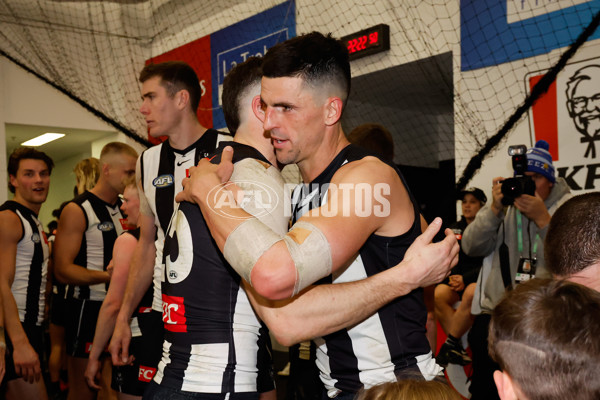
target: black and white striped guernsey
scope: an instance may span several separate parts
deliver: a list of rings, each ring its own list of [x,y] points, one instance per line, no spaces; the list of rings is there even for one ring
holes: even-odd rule
[[[175,207],[175,197],[182,189],[182,181],[187,175],[189,168],[196,165],[200,159],[207,157],[214,152],[219,142],[223,140],[230,140],[231,136],[209,128],[198,140],[184,150],[177,150],[170,146],[168,140],[144,151],[140,157],[140,176],[143,192],[139,196],[144,196],[155,218],[155,225],[157,229],[157,235],[155,243],[156,249],[156,254],[154,272],[154,294],[153,309],[162,313],[161,284],[163,275],[162,260],[162,252],[165,233]]]
[[[71,201],[82,209],[86,222],[86,229],[83,235],[80,248],[74,260],[74,264],[81,266],[90,270],[105,271],[112,258],[113,247],[117,238],[124,230],[123,226],[125,221],[120,209],[121,203],[119,198],[115,204],[108,204],[89,191],[86,191]],[[106,295],[108,283],[99,283],[90,285],[69,285],[67,297],[84,300],[102,301]]]
[[[341,391],[348,393],[355,393],[363,387],[368,388],[379,383],[396,380],[397,373],[404,368],[416,366],[425,378],[431,380],[441,371],[432,357],[430,347],[425,334],[427,314],[424,302],[422,289],[417,289],[406,295],[397,299],[380,309],[371,317],[351,328],[342,330],[314,340],[317,347],[317,365],[320,370],[320,376],[327,389],[329,397],[333,397]],[[409,191],[414,210],[414,222],[409,231],[402,235],[394,237],[385,237],[372,234],[361,248],[358,256],[347,269],[335,275],[324,278],[316,284],[349,282],[360,280],[392,267],[400,262],[409,246],[421,232],[419,211],[416,202]],[[298,185],[292,194],[293,222],[297,221],[307,211],[324,205],[327,201],[327,189],[333,176],[344,165],[373,154],[350,144],[341,151],[324,171],[309,184]],[[388,164],[394,167],[406,187],[406,183],[399,170],[394,165]]]
[[[240,282],[241,278],[223,258],[208,229],[199,207],[194,204],[183,202],[177,208],[167,232],[164,247],[165,277],[162,286],[164,334],[163,355],[154,379],[158,384],[184,391],[202,393],[233,393],[256,392],[259,369],[271,367],[259,365],[259,352],[266,343],[260,336],[261,325]],[[246,162],[256,164],[255,182],[260,186],[271,184],[274,176],[281,180],[272,186],[279,187],[283,195],[283,181],[277,169],[272,166],[253,147],[231,142],[225,144],[234,146],[234,160],[236,172],[241,164],[243,169],[252,170]],[[287,231],[287,218],[281,218],[278,230],[281,234]],[[218,162],[217,156],[212,162]]]
[[[21,222],[22,234],[17,246],[14,280],[11,287],[11,291],[16,303],[21,323],[26,326],[41,326],[44,319],[47,272],[49,253],[48,241],[36,214],[30,209],[15,201],[8,201],[0,206],[0,211],[10,210],[18,216]]]

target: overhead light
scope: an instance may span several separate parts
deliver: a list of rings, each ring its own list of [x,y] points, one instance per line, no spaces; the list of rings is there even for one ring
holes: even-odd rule
[[[31,139],[20,144],[23,146],[31,146],[33,147],[40,146],[65,136],[65,134],[61,133],[46,133]]]

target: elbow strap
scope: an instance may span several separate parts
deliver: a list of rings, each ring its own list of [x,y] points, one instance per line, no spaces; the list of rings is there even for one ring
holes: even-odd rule
[[[313,224],[303,221],[297,222],[283,239],[288,249],[295,266],[297,273],[297,277],[293,293],[295,295],[318,280],[331,274],[332,264],[331,248],[327,239],[321,230]]]
[[[227,238],[224,246],[223,253],[225,258],[236,272],[251,285],[251,271],[258,260],[272,245],[281,240],[281,236],[277,234],[264,224],[255,218],[249,218],[236,227]]]
[[[239,275],[252,285],[251,278],[251,271],[261,256],[278,241],[283,240],[287,247],[296,270],[296,279],[293,292],[293,296],[320,279],[331,274],[332,266],[331,248],[327,239],[320,229],[311,223],[301,221],[296,223],[288,233],[282,238],[259,220],[255,218],[249,218],[235,228],[228,237],[225,243],[223,253],[225,258]]]

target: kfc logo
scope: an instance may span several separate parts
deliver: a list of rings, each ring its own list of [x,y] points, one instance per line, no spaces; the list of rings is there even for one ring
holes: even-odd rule
[[[565,65],[549,88],[547,92],[538,98],[529,112],[531,137],[532,144],[541,139],[549,143],[555,166],[557,177],[564,178],[572,192],[596,191],[600,189],[600,163],[597,156],[597,145],[600,145],[600,58],[594,58]],[[537,71],[527,75],[526,84],[529,91],[541,80],[546,71]]]
[[[152,379],[156,372],[156,368],[148,367],[140,365],[138,373],[138,380],[144,382],[150,382]]]
[[[588,65],[578,70],[569,79],[566,86],[567,108],[577,130],[583,137],[579,138],[581,143],[587,143],[587,147],[584,156],[586,158],[596,158],[596,141],[600,141],[600,65]]]
[[[162,294],[163,306],[163,321],[165,329],[172,332],[187,332],[186,318],[185,314],[184,297],[170,296]]]

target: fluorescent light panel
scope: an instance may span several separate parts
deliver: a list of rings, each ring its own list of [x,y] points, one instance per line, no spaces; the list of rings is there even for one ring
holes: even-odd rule
[[[33,147],[40,146],[65,136],[65,134],[61,133],[45,133],[22,143],[20,144],[23,146],[31,146]]]

